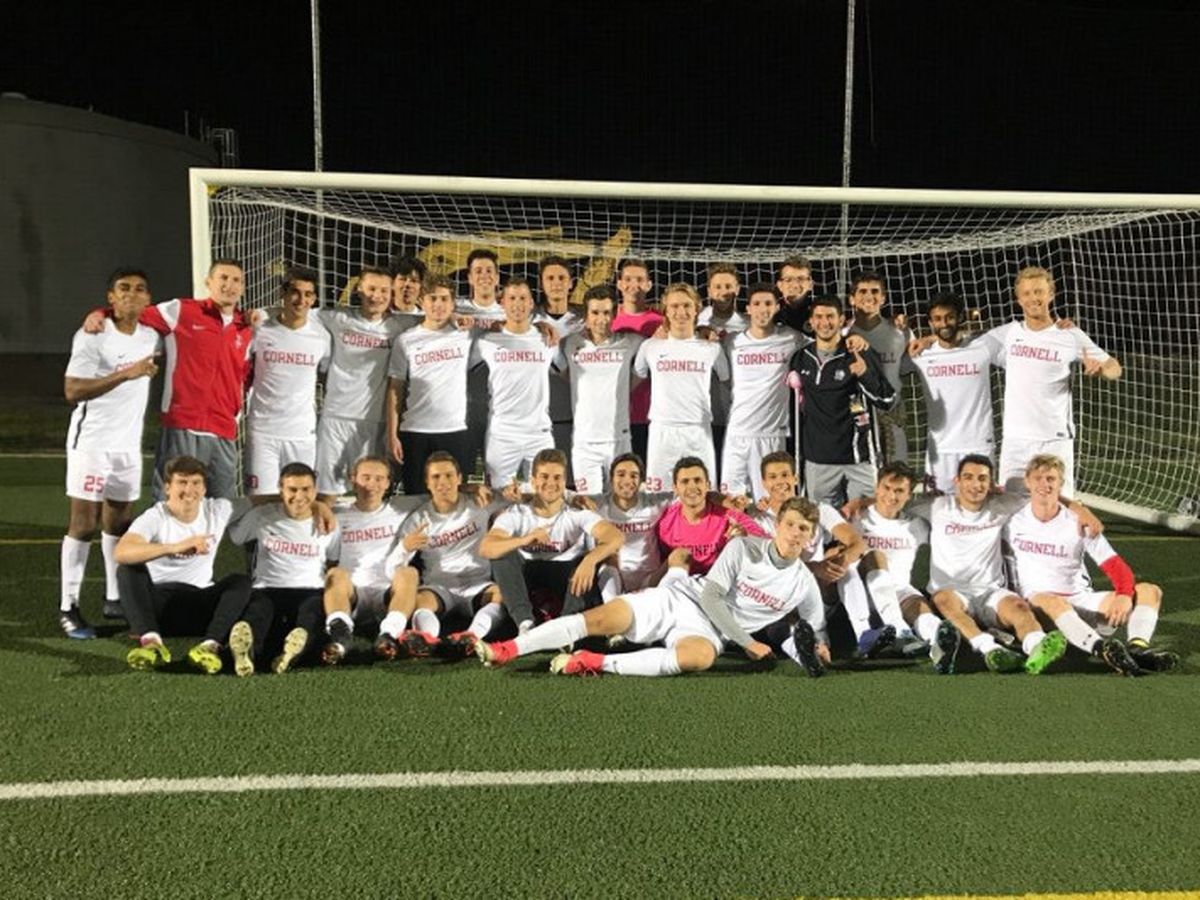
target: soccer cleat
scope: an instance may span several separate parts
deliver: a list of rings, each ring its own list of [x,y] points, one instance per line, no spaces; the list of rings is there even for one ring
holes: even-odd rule
[[[628,645],[629,641],[624,635],[610,635],[606,641],[607,647],[611,650],[619,649]]]
[[[1116,638],[1110,637],[1099,642],[1093,649],[1093,653],[1112,669],[1122,675],[1132,677],[1140,674],[1140,668],[1124,644]]]
[[[308,643],[309,635],[306,629],[299,627],[295,627],[285,636],[282,653],[275,657],[271,665],[272,671],[276,674],[284,674],[303,653]]]
[[[506,664],[518,656],[515,641],[510,640],[490,642],[481,641],[477,642],[474,649],[477,656],[486,667],[499,667]]]
[[[60,614],[59,624],[66,637],[73,639],[91,639],[96,637],[95,631],[83,618],[77,606]]]
[[[253,633],[250,624],[244,621],[238,621],[231,629],[228,645],[233,660],[235,672],[238,677],[246,677],[254,674],[255,669],[252,657],[253,647]]]
[[[1128,652],[1142,672],[1164,672],[1175,668],[1179,663],[1178,655],[1170,651],[1154,649],[1149,646],[1148,642],[1142,639],[1132,639],[1127,645]]]
[[[327,632],[330,639],[321,650],[321,662],[325,665],[336,665],[344,659],[352,643],[353,638],[351,626],[344,619],[338,618],[331,621],[327,626]]]
[[[901,657],[908,659],[912,659],[929,655],[930,649],[929,645],[914,634],[898,639],[895,645]]]
[[[816,650],[816,637],[812,626],[805,619],[799,619],[791,626],[791,635],[796,649],[797,661],[808,675],[813,678],[822,676],[825,670]]]
[[[869,659],[874,658],[893,644],[896,635],[895,628],[889,624],[879,628],[866,630],[858,639],[856,655],[862,659]]]
[[[167,648],[162,643],[149,643],[131,649],[126,657],[128,666],[136,670],[150,670],[158,668],[170,662],[172,658]]]
[[[401,653],[401,647],[397,640],[390,635],[386,633],[381,632],[374,643],[374,652],[377,657],[386,661],[391,661],[396,659]]]
[[[1060,658],[1065,654],[1068,644],[1065,636],[1059,631],[1051,631],[1038,643],[1024,663],[1025,670],[1028,674],[1035,675],[1039,674],[1052,663]]]
[[[102,613],[104,618],[122,620],[126,619],[126,617],[119,599],[105,599],[103,603]]]
[[[438,643],[437,648],[438,655],[447,659],[464,659],[475,653],[475,646],[480,640],[472,631],[460,631],[449,635]]]
[[[195,668],[209,675],[215,675],[221,671],[223,664],[218,652],[202,642],[192,647],[187,654],[188,662]]]
[[[933,643],[930,647],[930,658],[934,669],[937,674],[947,675],[955,672],[957,655],[961,645],[961,637],[960,633],[953,623],[948,620],[943,620],[938,626]]]
[[[435,652],[440,643],[438,637],[421,631],[409,630],[401,637],[407,656],[413,658],[427,658]]]
[[[984,653],[984,659],[987,669],[994,673],[1009,673],[1023,670],[1025,663],[1025,659],[1022,654],[1002,646],[998,646]]]
[[[605,655],[584,649],[573,653],[560,653],[551,660],[550,667],[550,673],[558,675],[566,675],[589,676],[602,674]]]

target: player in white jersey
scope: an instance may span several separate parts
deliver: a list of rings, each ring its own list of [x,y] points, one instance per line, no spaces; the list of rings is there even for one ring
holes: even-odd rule
[[[75,334],[64,380],[66,401],[76,403],[68,429],[66,493],[70,503],[69,522],[61,547],[60,627],[68,638],[92,638],[96,635],[79,610],[80,593],[92,540],[99,527],[106,579],[104,616],[121,617],[115,547],[131,521],[133,504],[140,495],[142,465],[141,440],[150,379],[156,374],[160,340],[155,330],[139,324],[137,319],[151,300],[147,276],[141,270],[117,269],[108,280],[107,301],[112,308],[112,317],[104,319],[99,333],[90,334],[81,329]]]
[[[811,502],[795,497],[784,506],[774,538],[738,537],[729,542],[706,577],[687,578],[684,569],[673,570],[659,587],[624,596],[579,615],[566,616],[543,625],[513,640],[479,645],[476,652],[487,665],[502,665],[525,654],[568,646],[588,636],[622,636],[634,644],[664,644],[633,652],[607,655],[584,651],[556,656],[551,663],[552,673],[574,675],[606,673],[647,676],[667,676],[710,669],[728,640],[738,644],[753,661],[771,657],[772,648],[751,636],[796,611],[798,617],[793,653],[810,674],[818,676],[829,659],[823,607],[817,583],[799,555],[813,538],[817,514]]]
[[[231,629],[229,644],[237,675],[244,677],[254,673],[256,660],[263,658],[267,649],[281,646],[270,667],[277,674],[287,671],[309,646],[311,636],[321,628],[327,564],[337,561],[341,534],[337,528],[321,533],[314,511],[317,491],[315,471],[301,463],[291,463],[282,468],[279,481],[279,501],[255,507],[232,520],[228,534],[234,543],[256,542],[251,600],[243,616]]]
[[[1013,515],[1005,527],[1005,539],[1013,554],[1018,588],[1037,611],[1050,618],[1073,646],[1099,657],[1126,676],[1169,669],[1178,663],[1177,655],[1152,649],[1150,645],[1160,612],[1162,591],[1158,585],[1135,581],[1132,570],[1102,535],[1081,536],[1077,516],[1061,504],[1064,463],[1053,455],[1037,455],[1027,465],[1026,484],[1031,500]],[[1112,583],[1112,591],[1095,591],[1086,568],[1084,556],[1090,556]],[[1111,634],[1123,624],[1129,637],[1128,654]]]
[[[574,508],[564,503],[566,457],[554,447],[538,452],[533,463],[533,500],[513,505],[498,515],[478,548],[481,556],[491,561],[492,578],[499,588],[508,614],[521,632],[532,626],[534,617],[533,594],[539,589],[550,594],[541,610],[550,616],[561,597],[563,615],[581,611],[585,606],[601,601],[601,583],[616,576],[604,562],[618,554],[624,540],[621,531],[592,511]],[[588,538],[594,539],[592,548],[587,550]]]
[[[317,297],[316,274],[305,270],[291,270],[281,284],[281,311],[256,326],[252,343],[253,379],[246,410],[245,481],[249,495],[272,494],[276,490],[279,470],[288,462],[301,462],[313,467],[316,459],[316,387],[318,370],[327,365],[330,353],[330,333],[309,313]]]
[[[738,310],[738,297],[741,287],[736,268],[733,264],[720,262],[707,265],[706,304],[697,315],[697,330],[703,337],[714,336],[727,348],[730,340],[749,326],[748,318]],[[710,387],[712,415],[711,429],[717,458],[717,465],[713,472],[715,483],[724,485],[723,449],[732,400],[731,380],[723,381],[714,379]]]
[[[422,492],[425,459],[437,450],[453,453],[462,471],[473,471],[472,441],[468,431],[468,377],[473,339],[472,330],[455,327],[453,288],[448,278],[431,275],[422,289],[421,304],[425,316],[419,325],[401,334],[394,343],[389,366],[391,400],[388,404],[388,433],[391,458],[401,463],[404,489],[412,494]]]
[[[678,282],[664,289],[663,303],[669,331],[665,338],[652,338],[641,344],[634,362],[634,373],[640,378],[649,378],[652,383],[647,460],[647,485],[650,490],[659,491],[671,483],[674,463],[683,456],[696,456],[703,460],[708,471],[715,471],[715,452],[712,439],[711,383],[714,376],[723,382],[729,379],[728,361],[719,342],[705,340],[696,336],[695,323],[700,304],[699,296],[692,286]]]
[[[1111,381],[1122,377],[1121,363],[1099,347],[1077,327],[1057,328],[1050,309],[1055,296],[1055,282],[1049,271],[1038,267],[1024,268],[1017,276],[1014,292],[1024,318],[992,329],[985,337],[992,345],[994,362],[1006,369],[999,479],[1009,491],[1024,492],[1024,470],[1031,457],[1043,453],[1057,456],[1065,462],[1064,492],[1071,496],[1074,491],[1074,429],[1071,388],[1071,366],[1078,360],[1085,376],[1099,376]]]
[[[498,302],[499,290],[499,256],[491,249],[475,248],[468,254],[466,262],[466,276],[468,287],[468,298],[460,302],[457,309],[458,315],[470,317],[472,321],[483,326],[503,322],[505,315],[502,305]],[[483,449],[488,419],[489,401],[487,388],[488,372],[483,366],[471,370],[468,377],[468,434],[470,441],[468,455],[471,462],[463,471],[473,472],[476,459]]]
[[[315,314],[331,335],[331,354],[317,436],[317,456],[318,488],[325,497],[346,493],[350,470],[356,460],[367,455],[380,456],[384,454],[388,395],[388,367],[392,344],[407,324],[403,318],[390,316],[392,281],[390,272],[384,268],[366,267],[361,270],[356,289],[360,303],[359,310],[342,307],[320,309]]]
[[[962,301],[953,293],[934,295],[926,310],[932,337],[910,345],[910,353],[902,362],[902,371],[915,371],[919,376],[924,396],[927,422],[926,467],[929,486],[943,494],[952,491],[960,460],[971,453],[994,457],[991,384],[992,345],[981,337],[969,338],[960,333],[964,319]]]
[[[543,257],[538,266],[538,282],[541,293],[541,301],[534,316],[534,321],[542,322],[553,328],[560,341],[567,336],[580,331],[584,326],[583,320],[571,307],[570,302],[574,281],[568,261],[558,254]],[[570,455],[572,446],[573,403],[570,386],[564,379],[552,374],[549,380],[549,410],[555,447]],[[568,477],[573,480],[574,474],[569,469]]]
[[[584,298],[586,314],[584,329],[559,342],[555,363],[560,374],[569,378],[574,414],[571,459],[575,490],[581,493],[597,493],[609,488],[606,477],[614,459],[631,451],[628,402],[632,364],[643,338],[635,332],[612,333],[611,326],[615,310],[615,294],[611,286],[601,285],[589,289]]]
[[[722,490],[732,495],[747,495],[753,499],[762,498],[766,493],[761,476],[762,458],[786,447],[790,393],[786,385],[789,363],[795,351],[808,340],[799,332],[774,322],[780,307],[778,289],[766,282],[750,286],[747,304],[749,328],[727,340],[732,389],[731,407],[722,450]]]
[[[883,373],[894,390],[898,402],[889,409],[881,409],[875,422],[880,448],[881,461],[906,460],[908,454],[907,439],[904,426],[905,414],[901,384],[901,364],[906,355],[909,336],[906,330],[880,315],[881,307],[887,303],[887,290],[882,277],[873,271],[857,274],[850,288],[849,303],[853,310],[851,333],[861,334],[876,353]]]
[[[675,499],[675,492],[645,493],[642,488],[645,479],[643,462],[635,453],[627,452],[615,458],[610,468],[609,493],[596,499],[596,513],[620,530],[624,540],[617,558],[618,580],[601,588],[602,599],[606,601],[620,593],[631,593],[656,584],[665,572],[656,532],[656,525],[663,512]]]
[[[541,450],[553,447],[549,409],[549,373],[556,351],[547,345],[541,333],[532,326],[533,297],[529,282],[520,278],[510,280],[502,290],[501,301],[507,318],[501,331],[486,334],[477,340],[472,351],[472,362],[486,365],[488,372],[489,412],[485,457],[489,482],[496,490],[526,478],[533,458]]]
[[[217,549],[232,514],[231,500],[205,497],[206,469],[200,461],[186,456],[172,459],[167,465],[165,485],[166,499],[153,505],[136,518],[116,547],[121,602],[132,633],[140,642],[125,658],[132,669],[154,669],[171,662],[171,654],[163,642],[163,634],[204,634],[204,639],[187,652],[188,663],[210,675],[222,670],[221,649],[234,623],[243,614],[250,597],[251,581],[245,574],[229,574],[214,584],[213,565]]]

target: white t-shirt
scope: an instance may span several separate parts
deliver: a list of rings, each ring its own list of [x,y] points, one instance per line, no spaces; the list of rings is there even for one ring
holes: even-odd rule
[[[1027,328],[1023,321],[1015,321],[992,329],[984,336],[991,344],[994,362],[1006,369],[1004,398],[1003,437],[1024,440],[1052,440],[1072,438],[1074,434],[1071,397],[1071,364],[1087,355],[1104,363],[1111,357],[1077,327],[1061,329],[1053,325],[1036,331]]]
[[[777,326],[763,339],[754,338],[748,330],[736,335],[728,342],[732,387],[732,400],[727,433],[748,436],[774,437],[785,433],[789,426],[789,402],[791,392],[786,383],[790,359],[797,348],[809,340],[798,332],[783,326]]]
[[[385,417],[384,397],[387,384],[388,365],[393,342],[405,324],[401,317],[386,315],[378,321],[370,321],[357,310],[345,308],[325,308],[317,311],[320,322],[328,329],[332,337],[331,356],[325,388],[322,415],[368,423],[382,422]]]
[[[140,453],[144,418],[151,378],[140,377],[119,384],[103,395],[76,404],[71,416],[66,445],[68,450]],[[159,335],[151,328],[137,323],[131,336],[121,332],[111,319],[105,318],[102,332],[88,335],[81,329],[75,333],[65,375],[72,378],[95,379],[129,367],[160,350],[162,345]]]
[[[361,510],[351,501],[342,501],[335,508],[340,534],[340,553],[337,565],[348,572],[354,585],[365,587],[389,584],[392,573],[386,570],[386,561],[395,545],[401,525],[412,509],[419,505],[420,499],[414,496],[399,496],[381,504],[377,509],[370,511]]]
[[[150,543],[171,544],[202,535],[212,535],[208,552],[203,554],[163,556],[145,563],[154,584],[181,583],[204,589],[213,583],[213,569],[217,549],[231,517],[233,507],[231,501],[219,498],[206,498],[201,501],[197,516],[192,522],[186,523],[174,517],[169,511],[165,502],[158,502],[148,508],[131,523],[129,531],[142,537]]]
[[[595,512],[573,508],[564,503],[558,512],[548,517],[540,515],[528,504],[517,504],[509,507],[498,515],[492,527],[506,532],[511,536],[523,536],[539,528],[547,529],[550,539],[548,543],[532,545],[520,548],[521,555],[529,560],[572,561],[584,555],[586,540],[603,519]]]
[[[714,322],[713,318],[714,314],[712,306],[706,306],[700,310],[697,319],[697,326],[707,326],[717,331],[722,339],[746,330],[750,324],[749,320],[741,313],[735,310],[731,314],[727,320]]]
[[[639,493],[633,506],[628,510],[621,509],[610,496],[596,497],[598,515],[615,526],[624,535],[624,542],[618,555],[620,571],[646,575],[658,569],[662,562],[656,531],[656,525],[663,512],[675,500],[674,493]]]
[[[289,328],[276,319],[268,320],[255,330],[251,349],[254,359],[253,385],[247,405],[246,424],[257,435],[296,440],[314,438],[316,425],[315,391],[318,370],[330,357],[330,334],[313,316],[303,325],[296,329]]]
[[[1085,554],[1100,566],[1118,554],[1103,535],[1087,537],[1080,535],[1078,516],[1070,509],[1060,506],[1056,515],[1048,521],[1042,522],[1034,515],[1031,504],[1026,504],[1010,518],[1004,533],[1016,563],[1016,577],[1020,593],[1025,597],[1044,592],[1068,595],[1092,590],[1092,583],[1083,559]]]
[[[456,314],[470,316],[483,322],[505,321],[507,317],[502,306],[498,301],[488,306],[478,306],[474,300],[460,300],[456,305]]]
[[[406,397],[399,429],[406,432],[437,433],[461,431],[467,428],[467,379],[472,347],[471,331],[460,331],[451,325],[435,331],[420,326],[407,331],[397,338],[392,349],[389,370],[390,376],[406,382]]]
[[[489,433],[512,436],[526,436],[532,431],[548,431],[552,428],[549,413],[549,372],[556,350],[547,346],[540,332],[532,328],[527,333],[517,334],[505,330],[485,334],[476,341],[472,353],[472,361],[482,361],[487,367],[490,398]]]
[[[489,519],[505,505],[498,500],[485,507],[478,506],[473,497],[460,495],[457,505],[448,513],[439,513],[430,501],[425,502],[410,514],[402,524],[395,546],[387,560],[386,567],[390,575],[398,567],[409,564],[418,552],[424,566],[422,582],[435,585],[458,584],[474,584],[491,581],[490,562],[479,555],[479,546],[489,527]],[[403,542],[405,536],[425,528],[428,544],[415,554],[404,549]]]
[[[714,374],[722,381],[729,379],[729,364],[720,343],[695,337],[684,339],[667,337],[647,339],[639,348],[634,363],[634,371],[639,377],[651,379],[652,390],[649,420],[657,424],[706,425],[712,422],[711,383]]]
[[[1002,588],[1005,584],[1001,546],[1002,529],[1010,516],[1024,502],[1024,498],[1011,495],[991,496],[985,502],[981,510],[974,512],[963,509],[953,494],[927,500],[923,498],[909,504],[908,513],[926,518],[930,525],[930,569],[927,589],[930,594],[942,589],[977,591]]]
[[[923,519],[910,516],[903,512],[891,520],[881,515],[875,506],[869,506],[853,523],[870,550],[881,552],[887,560],[889,572],[898,585],[912,584],[912,571],[919,547],[929,542],[929,523]]]
[[[318,589],[323,587],[326,563],[336,561],[340,552],[340,530],[323,535],[316,534],[316,522],[313,518],[297,520],[289,517],[280,503],[272,503],[253,508],[232,524],[229,530],[231,539],[236,543],[257,542],[253,580],[254,588],[303,588]]]
[[[574,415],[573,442],[612,441],[629,431],[629,409],[625,398],[629,397],[631,368],[642,338],[632,331],[613,334],[604,344],[596,345],[583,332],[568,335],[558,346],[555,362],[556,369],[569,371]]]
[[[935,451],[974,452],[990,453],[993,443],[993,428],[990,371],[993,345],[979,338],[952,348],[945,348],[936,343],[914,358],[906,357],[905,370],[915,370],[919,375],[925,399],[931,449]]]

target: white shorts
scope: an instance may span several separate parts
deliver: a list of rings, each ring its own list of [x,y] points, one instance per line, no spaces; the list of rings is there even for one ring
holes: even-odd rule
[[[631,451],[631,442],[629,434],[625,433],[620,439],[613,441],[578,441],[572,444],[571,460],[575,491],[579,493],[603,493],[609,489],[609,468],[616,457]]]
[[[489,427],[485,445],[485,463],[490,486],[499,490],[514,480],[524,482],[530,479],[533,459],[540,450],[554,448],[552,431],[533,431],[523,434],[494,434]]]
[[[459,611],[469,615],[475,613],[475,602],[486,590],[495,585],[490,580],[465,583],[445,583],[433,584],[421,583],[419,590],[431,591],[438,597],[442,607],[442,614]]]
[[[955,494],[954,480],[957,475],[958,468],[961,461],[966,455],[977,454],[986,456],[994,462],[992,455],[989,451],[964,451],[949,450],[939,451],[928,447],[926,454],[927,486],[946,494]]]
[[[694,424],[658,423],[652,421],[649,425],[646,467],[646,489],[651,492],[668,491],[673,487],[673,468],[678,460],[687,456],[699,457],[705,464],[710,480],[716,476],[715,455],[710,426]]]
[[[1071,595],[1060,595],[1065,600],[1076,610],[1080,617],[1092,628],[1103,636],[1110,636],[1117,630],[1108,623],[1107,617],[1100,612],[1100,605],[1112,593],[1108,591],[1084,591]]]
[[[244,472],[246,489],[252,495],[278,493],[279,472],[284,465],[295,462],[300,462],[315,468],[316,456],[316,439],[287,439],[249,434],[246,439]]]
[[[110,501],[117,502],[130,502],[139,499],[143,462],[140,452],[114,452],[67,449],[66,492],[68,497],[94,502]]]
[[[632,610],[634,620],[624,635],[631,643],[645,645],[662,642],[669,650],[685,637],[699,637],[708,641],[719,656],[723,649],[723,640],[710,621],[693,601],[667,588],[659,586],[635,593],[624,598]]]
[[[322,415],[317,426],[316,455],[317,485],[319,493],[327,495],[342,495],[349,492],[350,473],[355,462],[366,455],[384,456],[385,422],[365,422]]]
[[[786,439],[785,435],[771,436],[745,435],[726,432],[722,454],[721,474],[722,478],[721,491],[733,495],[748,495],[753,501],[765,496],[761,473],[761,463],[763,456],[786,449]]]
[[[1000,625],[997,616],[997,608],[1006,597],[1015,596],[1014,592],[1007,588],[987,588],[972,590],[953,588],[954,592],[963,600],[968,612],[975,621],[986,629]]]
[[[352,614],[353,620],[376,621],[381,620],[386,615],[391,585],[383,582],[369,585],[355,585],[351,600]]]
[[[1073,464],[1073,439],[1037,440],[1024,440],[1004,438],[1001,447],[998,481],[1007,491],[1024,494],[1028,492],[1025,485],[1025,468],[1033,457],[1040,454],[1051,454],[1061,459],[1065,465],[1062,493],[1065,497],[1074,499]]]

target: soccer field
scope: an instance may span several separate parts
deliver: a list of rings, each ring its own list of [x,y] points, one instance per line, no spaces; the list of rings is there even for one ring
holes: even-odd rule
[[[1166,590],[1160,640],[1184,658],[1180,671],[1125,680],[1075,655],[1039,677],[990,675],[971,662],[966,673],[946,678],[910,662],[840,663],[826,679],[810,680],[791,664],[756,667],[730,656],[709,673],[674,679],[558,679],[546,674],[547,654],[493,672],[471,662],[372,664],[364,641],[357,664],[248,679],[196,676],[180,661],[157,673],[132,673],[123,662],[129,644],[117,627],[93,642],[66,641],[57,629],[58,545],[66,515],[61,459],[0,458],[0,679],[0,845],[5,897],[164,896],[529,896],[562,897],[890,896],[1165,892],[1200,897],[1200,603],[1195,540],[1113,523],[1108,535],[1138,573]],[[90,563],[84,613],[99,621],[99,549]],[[240,555],[225,548],[218,569],[238,565]],[[192,641],[167,640],[177,661]]]

